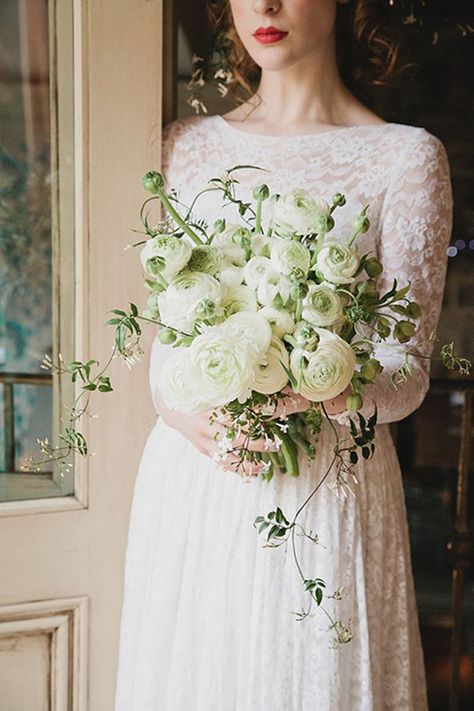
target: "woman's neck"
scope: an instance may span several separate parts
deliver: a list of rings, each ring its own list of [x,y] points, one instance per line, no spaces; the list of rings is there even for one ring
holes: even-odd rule
[[[308,133],[336,126],[383,122],[377,115],[361,103],[347,88],[342,81],[333,52],[327,51],[318,54],[312,52],[285,69],[271,71],[263,69],[257,91],[249,100],[224,116],[228,121],[243,122],[262,133],[280,131],[283,125],[289,132]]]

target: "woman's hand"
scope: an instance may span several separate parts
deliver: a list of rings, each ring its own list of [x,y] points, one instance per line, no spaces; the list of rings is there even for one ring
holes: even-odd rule
[[[167,407],[158,389],[155,389],[155,403],[159,415],[167,425],[177,430],[191,442],[201,453],[213,459],[218,450],[218,441],[216,441],[216,435],[224,436],[226,429],[224,425],[217,422],[210,424],[209,419],[211,412],[205,412],[193,414],[184,414]],[[229,453],[221,463],[224,469],[235,472],[244,470],[245,474],[257,475],[263,470],[264,462],[256,463],[246,462],[239,465],[239,454]],[[247,448],[252,451],[271,451],[263,438],[245,443]],[[240,436],[233,441],[233,446],[238,447],[244,445],[244,437]]]
[[[347,397],[351,394],[351,388],[349,385],[344,391],[334,398],[324,401],[324,405],[326,412],[330,415],[336,415],[346,410],[347,408],[346,401]]]

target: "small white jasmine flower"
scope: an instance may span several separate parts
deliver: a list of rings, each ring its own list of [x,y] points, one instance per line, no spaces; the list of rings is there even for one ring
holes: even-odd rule
[[[348,592],[345,586],[341,586],[341,587],[336,588],[332,595],[328,596],[329,597],[336,600],[341,600],[348,597]]]

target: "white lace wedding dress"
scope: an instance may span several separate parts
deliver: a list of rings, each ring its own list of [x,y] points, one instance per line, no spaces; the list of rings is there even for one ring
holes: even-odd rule
[[[424,667],[413,584],[405,505],[400,471],[388,424],[406,417],[420,405],[428,389],[428,361],[416,360],[410,380],[394,390],[389,372],[401,362],[400,356],[380,352],[386,368],[370,391],[379,409],[374,459],[358,463],[356,497],[339,497],[325,484],[302,514],[301,525],[319,535],[319,544],[296,538],[304,576],[324,578],[329,593],[344,585],[346,597],[325,602],[333,618],[352,625],[352,641],[332,648],[327,616],[313,605],[315,615],[298,622],[293,612],[306,608],[308,603],[290,548],[267,548],[253,525],[255,517],[279,506],[290,520],[325,471],[335,438],[326,422],[315,461],[309,465],[302,460],[300,478],[277,475],[268,483],[256,477],[245,483],[234,473],[223,471],[159,418],[149,436],[140,463],[132,504],[126,561],[115,711],[425,711],[427,707]],[[165,128],[162,167],[168,187],[175,187],[185,204],[214,177],[237,164],[259,165],[269,172],[240,170],[238,196],[250,200],[252,187],[265,181],[274,193],[301,186],[330,199],[337,190],[347,195],[347,205],[337,210],[337,236],[344,236],[339,227],[368,202],[371,228],[357,239],[362,253],[374,250],[384,263],[383,285],[389,288],[395,276],[402,286],[410,279],[414,297],[424,310],[416,341],[425,341],[436,328],[445,278],[446,250],[451,230],[452,206],[449,166],[442,142],[425,129],[402,124],[356,125],[310,135],[276,136],[253,134],[232,126],[220,116],[195,116],[174,121]],[[235,205],[222,210],[222,193],[207,192],[198,204],[194,215],[211,223],[220,215],[237,222]],[[155,339],[150,364],[150,387],[153,396],[160,364],[168,349]],[[345,431],[344,417],[332,420],[340,432]],[[366,397],[365,412],[372,412],[370,397]]]

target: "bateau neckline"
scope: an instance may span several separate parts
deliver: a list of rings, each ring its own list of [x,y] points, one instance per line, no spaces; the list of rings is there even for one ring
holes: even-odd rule
[[[220,114],[215,114],[213,117],[222,127],[230,132],[251,138],[277,140],[297,139],[298,140],[340,134],[354,129],[367,128],[378,128],[396,125],[392,122],[387,122],[376,124],[357,124],[349,125],[338,128],[314,133],[296,134],[264,134],[241,130],[233,126]]]

